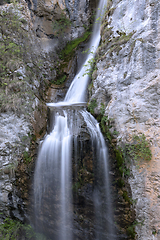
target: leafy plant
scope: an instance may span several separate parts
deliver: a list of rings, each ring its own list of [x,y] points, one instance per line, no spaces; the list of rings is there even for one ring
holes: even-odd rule
[[[32,156],[31,158],[29,154],[26,150],[23,154],[23,158],[26,163],[30,163],[32,159]]]
[[[22,224],[20,222],[12,220],[8,218],[5,219],[3,224],[0,224],[0,239],[7,240],[16,240],[19,234],[19,232],[21,228]]]
[[[92,115],[93,113],[94,115],[94,110],[97,106],[97,104],[96,99],[92,99],[89,105],[88,104],[88,109]]]
[[[88,75],[91,77],[93,72],[96,70],[97,70],[95,63],[96,63],[97,59],[95,58],[91,58],[87,63],[87,64],[83,66],[88,67],[88,70],[87,68],[83,76]]]
[[[127,154],[133,159],[136,161],[139,160],[143,160],[147,161],[151,160],[152,156],[152,155],[151,151],[149,147],[149,143],[146,139],[145,135],[143,134],[139,135],[134,135],[132,139],[131,143],[125,145],[125,149]]]
[[[23,235],[24,239],[31,240],[49,240],[44,235],[40,233],[36,233],[33,228],[30,224],[24,224],[21,222],[17,220],[14,220],[10,218],[6,218],[0,226],[0,239],[7,240],[14,240],[21,239]]]
[[[59,74],[61,75],[58,77],[59,78],[52,82],[55,83],[53,84],[59,85],[65,82],[66,78],[67,78],[66,74],[61,74],[63,75]]]
[[[112,119],[108,119],[108,116],[105,115],[105,108],[104,104],[101,103],[101,107],[99,116],[98,117],[98,121],[100,122],[100,126],[103,133],[109,141],[111,144],[112,137],[112,133],[111,135],[110,129],[112,126],[110,123]]]

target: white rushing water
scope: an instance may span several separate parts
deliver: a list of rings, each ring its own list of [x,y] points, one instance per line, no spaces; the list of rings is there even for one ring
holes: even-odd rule
[[[97,156],[97,164],[101,165],[99,175],[103,175],[105,192],[103,199],[103,208],[99,203],[101,200],[99,189],[95,192],[95,209],[97,222],[95,238],[97,240],[110,239],[110,240],[114,239],[112,236],[112,216],[110,200],[110,196],[107,157],[108,159],[107,149],[102,135],[97,122],[91,114],[87,112],[84,108],[86,100],[86,94],[89,77],[88,70],[89,72],[91,67],[90,63],[94,57],[100,41],[100,29],[101,21],[105,8],[106,0],[100,0],[99,6],[97,12],[96,19],[90,44],[90,52],[80,71],[75,77],[69,89],[63,102],[55,103],[47,103],[48,107],[53,107],[55,109],[55,119],[52,130],[46,137],[43,142],[38,155],[37,163],[35,172],[34,183],[35,210],[37,225],[43,231],[43,226],[40,225],[39,220],[48,221],[50,225],[52,222],[52,218],[54,218],[54,230],[52,239],[59,240],[74,240],[72,226],[73,219],[72,208],[72,146],[77,147],[77,143],[73,144],[74,141],[79,133],[81,126],[81,118],[85,122],[87,130],[93,143],[96,142]],[[83,109],[80,109],[75,121],[72,115],[75,111],[71,111],[72,107],[83,106]],[[103,231],[108,224],[108,236],[110,237],[103,236]],[[108,216],[103,216],[103,223],[101,223],[102,216],[98,215],[106,215]],[[46,203],[46,199],[51,202]],[[46,216],[45,212],[50,213]],[[52,205],[52,214],[50,209]],[[56,110],[61,108],[61,111]],[[104,219],[107,219],[105,223]]]
[[[88,82],[90,77],[89,72],[91,68],[91,64],[93,60],[96,53],[96,51],[100,42],[100,28],[103,15],[105,10],[105,6],[107,3],[107,1],[105,0],[100,0],[93,29],[93,31],[91,39],[89,46],[89,52],[87,58],[84,63],[82,67],[72,82],[70,87],[69,88],[65,98],[63,102],[59,103],[56,104],[60,105],[67,105],[75,103],[81,103],[86,102],[86,93]],[[48,106],[52,106],[52,104],[52,103],[48,105]],[[56,103],[53,103],[54,106],[55,104]]]

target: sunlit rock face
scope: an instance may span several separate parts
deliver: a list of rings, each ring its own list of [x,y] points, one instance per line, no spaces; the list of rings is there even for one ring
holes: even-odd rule
[[[98,58],[97,65],[97,69],[93,75],[92,99],[97,99],[98,106],[96,110],[98,114],[98,107],[100,110],[101,103],[105,103],[106,107],[105,114],[114,119],[115,125],[110,131],[116,130],[119,132],[118,139],[119,143],[130,140],[132,135],[137,134],[144,133],[147,139],[151,142],[152,158],[150,162],[143,161],[133,163],[131,174],[129,180],[132,190],[133,199],[136,200],[135,208],[137,221],[139,222],[136,227],[137,234],[136,239],[143,240],[160,239],[160,223],[159,219],[160,213],[160,189],[159,185],[160,179],[160,68],[160,4],[158,0],[153,1],[145,0],[140,1],[130,0],[124,0],[120,1],[113,1],[113,5],[110,1],[101,29],[102,37],[101,45],[97,54]]]

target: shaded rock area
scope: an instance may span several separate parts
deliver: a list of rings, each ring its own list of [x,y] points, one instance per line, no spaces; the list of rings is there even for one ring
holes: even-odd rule
[[[32,18],[33,26],[34,31],[36,32],[36,36],[40,39],[41,45],[44,50],[48,52],[54,48],[60,47],[64,46],[66,42],[77,38],[81,36],[85,31],[85,29],[89,27],[89,20],[93,11],[96,6],[98,1],[95,0],[93,1],[86,0],[82,1],[58,1],[54,0],[50,1],[46,0],[46,1],[37,0],[31,1],[27,1],[29,9],[30,9]],[[57,40],[61,38],[61,46],[59,44],[59,40]]]
[[[73,160],[73,195],[74,217],[74,239],[78,240],[83,239],[97,239],[98,235],[99,239],[111,239],[108,235],[106,222],[105,223],[105,229],[101,230],[100,236],[98,234],[98,227],[100,222],[106,221],[103,217],[102,212],[97,213],[96,210],[95,203],[97,187],[97,183],[101,185],[101,182],[103,178],[102,170],[98,165],[95,156],[96,148],[96,144],[94,147],[89,139],[84,141],[81,137],[80,146],[76,149],[79,149],[76,157],[77,161]],[[111,180],[111,200],[113,209],[114,216],[112,226],[114,234],[113,239],[121,240],[128,239],[133,239],[133,237],[128,234],[127,229],[131,226],[134,221],[134,211],[131,206],[130,203],[124,200],[121,193],[121,188],[117,185],[118,173],[116,167],[116,163],[113,165],[115,156],[110,152],[110,164],[112,167],[109,173]],[[105,189],[101,186],[102,196],[102,200]],[[130,191],[129,187],[125,189],[128,193]],[[104,212],[103,200],[100,204],[101,204]],[[102,175],[98,176],[99,172]],[[105,214],[107,219],[107,212],[106,214]],[[101,216],[99,217],[99,213]]]

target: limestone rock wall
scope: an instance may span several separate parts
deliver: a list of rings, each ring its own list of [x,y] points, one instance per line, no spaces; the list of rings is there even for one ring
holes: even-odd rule
[[[106,105],[105,114],[114,121],[114,125],[111,129],[112,133],[115,130],[119,132],[117,139],[117,145],[123,142],[129,141],[134,134],[138,135],[144,133],[151,146],[152,158],[151,162],[141,161],[137,162],[133,161],[131,164],[131,173],[129,179],[132,192],[132,197],[135,202],[136,217],[137,221],[136,230],[136,239],[143,240],[160,239],[160,188],[159,184],[160,180],[160,2],[157,0],[116,0],[114,1],[108,1],[106,13],[103,20],[101,31],[102,37],[101,44],[97,53],[97,68],[93,74],[93,87],[90,88],[91,92],[91,99],[96,99],[98,104],[95,113],[98,113],[102,102]]]
[[[90,0],[78,1],[43,1],[39,0],[27,1],[23,0],[18,2],[6,1],[2,1],[0,8],[0,16],[1,20],[0,27],[0,48],[2,56],[0,60],[0,125],[1,132],[0,135],[0,210],[2,214],[0,216],[0,221],[9,215],[24,220],[25,216],[22,208],[27,206],[29,197],[29,184],[31,184],[31,179],[33,175],[33,167],[36,156],[36,145],[46,132],[47,124],[47,111],[46,102],[62,100],[70,83],[61,84],[61,86],[53,85],[51,89],[48,87],[57,79],[60,63],[59,52],[66,45],[67,41],[82,35],[89,24],[91,12],[95,6]],[[70,66],[65,71],[70,82],[74,76],[76,67],[76,58],[70,60]],[[16,184],[18,191],[14,189]]]

